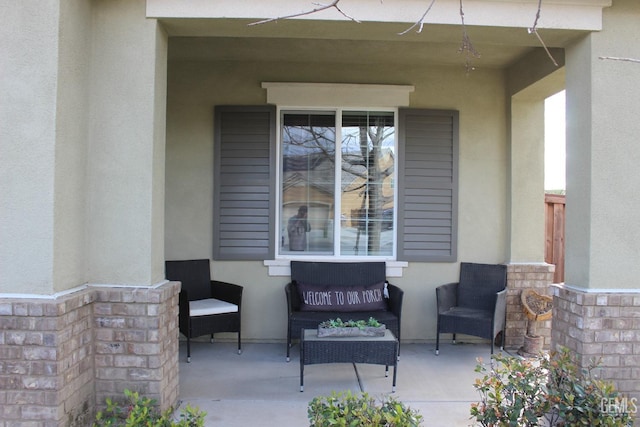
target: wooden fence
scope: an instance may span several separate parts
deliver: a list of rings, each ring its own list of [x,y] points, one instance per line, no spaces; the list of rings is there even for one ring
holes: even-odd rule
[[[565,195],[545,194],[545,262],[556,266],[554,277],[554,283],[564,283],[565,237]]]

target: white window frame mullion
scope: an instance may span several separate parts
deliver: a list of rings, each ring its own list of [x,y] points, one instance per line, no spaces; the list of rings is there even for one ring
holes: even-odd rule
[[[398,239],[400,232],[397,219],[398,207],[399,200],[398,199],[399,190],[398,186],[399,166],[399,142],[398,138],[399,134],[399,109],[395,107],[394,112],[394,162],[393,185],[393,195],[394,199],[393,204],[393,228],[394,232],[393,234],[392,257],[395,261],[397,258]]]
[[[277,247],[275,252],[276,258],[284,256],[281,252],[282,247],[281,243],[284,237],[284,232],[282,228],[281,220],[280,216],[282,207],[280,203],[282,199],[282,169],[281,171],[282,164],[281,123],[282,108],[280,106],[276,106],[276,180],[277,186],[275,206],[275,220],[277,225],[276,234],[276,245]]]
[[[342,257],[341,250],[342,228],[341,230],[342,220],[341,214],[342,190],[342,118],[343,108],[336,108],[336,139],[335,170],[334,174],[335,178],[334,187],[334,225],[333,229],[334,239],[334,256],[338,257]]]

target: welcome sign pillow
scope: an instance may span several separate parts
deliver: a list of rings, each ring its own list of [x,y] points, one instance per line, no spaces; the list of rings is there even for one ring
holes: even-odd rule
[[[387,304],[386,299],[387,291],[385,282],[376,283],[371,285],[363,286],[349,286],[315,285],[298,282],[296,284],[301,303],[300,311],[322,311],[345,312],[372,311],[383,311],[387,310]]]

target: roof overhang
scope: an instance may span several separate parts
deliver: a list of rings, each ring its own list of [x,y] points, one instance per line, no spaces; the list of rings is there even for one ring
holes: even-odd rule
[[[334,9],[256,25],[250,25],[264,18],[275,18],[312,10],[315,6],[310,2],[248,0],[241,2],[234,0],[147,0],[147,17],[158,19],[170,37],[169,60],[277,61],[298,62],[372,63],[390,62],[400,65],[458,65],[464,61],[459,52],[463,34],[459,0],[437,0],[424,20],[425,24],[421,32],[413,30],[401,35],[423,15],[429,2],[410,0],[400,0],[392,4],[375,0],[342,0],[341,9],[362,22],[351,21]],[[536,20],[538,0],[466,0],[464,4],[465,31],[481,57],[476,60],[477,65],[488,68],[507,68],[542,46],[539,38],[528,30]],[[557,0],[543,2],[537,30],[547,48],[564,48],[589,32],[601,30],[603,8],[611,6],[611,0]],[[353,55],[354,51],[367,52],[367,55]]]
[[[245,0],[240,2],[236,0],[147,0],[147,17],[161,19],[245,19],[251,22],[300,14],[295,20],[346,21],[348,16],[363,22],[414,23],[419,20],[429,6],[429,2],[410,0],[397,0],[392,3],[373,0],[343,0],[339,5],[344,15],[335,8],[304,14],[319,7],[318,3],[286,0]],[[468,0],[463,3],[465,21],[467,25],[478,26],[527,28],[533,25],[538,8],[539,0]],[[549,0],[542,3],[542,11],[538,24],[539,28],[574,30],[587,30],[596,31],[601,29],[603,8],[611,6],[612,0]],[[437,0],[429,10],[425,20],[429,24],[457,25],[461,21],[459,0]]]

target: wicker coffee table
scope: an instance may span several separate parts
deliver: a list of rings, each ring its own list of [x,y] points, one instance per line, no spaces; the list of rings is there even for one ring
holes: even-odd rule
[[[387,329],[383,337],[326,337],[318,338],[316,329],[304,329],[301,334],[300,357],[300,392],[304,391],[304,366],[314,364],[343,363],[360,363],[385,365],[385,376],[388,376],[388,366],[393,366],[392,392],[395,392],[398,354],[398,341],[391,331]]]

